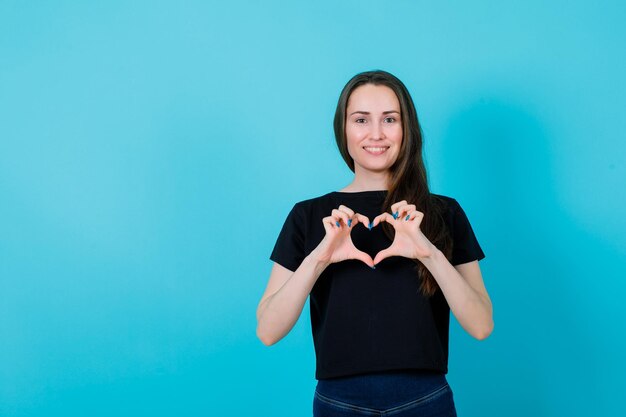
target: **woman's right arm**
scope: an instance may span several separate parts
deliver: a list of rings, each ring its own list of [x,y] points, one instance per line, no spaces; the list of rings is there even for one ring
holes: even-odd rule
[[[305,258],[297,269],[292,272],[279,264],[274,263],[268,284],[257,309],[257,335],[264,344],[269,346],[281,340],[293,327],[301,313],[307,298],[320,275],[332,263],[339,262],[349,259],[358,259],[373,268],[373,261],[368,254],[359,250],[354,246],[350,236],[351,228],[358,223],[369,224],[368,218],[351,210],[342,204],[338,209],[333,209],[331,215],[322,219],[326,234],[317,247]]]
[[[292,329],[301,313],[307,298],[318,278],[328,265],[328,263],[320,260],[314,251],[306,257],[298,268],[293,272],[275,262],[270,275],[269,282],[257,309],[257,335],[264,344],[269,346],[279,341]]]

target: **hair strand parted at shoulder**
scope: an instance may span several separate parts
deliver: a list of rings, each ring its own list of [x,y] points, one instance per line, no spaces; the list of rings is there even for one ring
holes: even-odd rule
[[[425,165],[423,159],[423,141],[421,129],[413,101],[405,85],[395,76],[385,71],[376,70],[359,73],[348,82],[341,92],[334,118],[334,129],[337,145],[344,160],[351,170],[355,170],[354,161],[349,154],[345,132],[347,106],[350,96],[355,89],[365,84],[382,85],[394,91],[400,104],[403,133],[403,138],[397,160],[390,169],[390,177],[387,196],[383,204],[382,210],[389,212],[393,203],[405,200],[410,204],[415,204],[418,210],[425,214],[420,227],[425,236],[450,260],[452,251],[452,240],[443,218],[445,207],[442,201],[430,193]],[[430,272],[419,260],[415,260],[417,272],[421,278],[421,292],[430,297],[438,290],[438,285]],[[392,240],[395,232],[391,225],[383,222],[382,226],[386,235]]]

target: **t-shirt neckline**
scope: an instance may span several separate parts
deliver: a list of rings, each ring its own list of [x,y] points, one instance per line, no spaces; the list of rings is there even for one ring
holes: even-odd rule
[[[388,190],[368,190],[366,191],[349,192],[339,191],[333,191],[334,194],[345,195],[359,195],[380,194],[384,194],[388,192]]]

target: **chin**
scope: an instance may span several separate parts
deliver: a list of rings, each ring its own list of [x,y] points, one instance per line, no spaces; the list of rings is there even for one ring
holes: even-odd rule
[[[362,170],[376,173],[387,172],[389,171],[392,165],[388,164],[382,165],[377,165],[375,166],[371,165],[355,164],[360,166]]]

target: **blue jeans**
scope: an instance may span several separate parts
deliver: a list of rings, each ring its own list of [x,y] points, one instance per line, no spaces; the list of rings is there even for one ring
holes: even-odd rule
[[[418,371],[397,371],[319,380],[315,392],[313,404],[313,417],[387,416],[402,417],[457,417],[452,393],[444,374]]]

